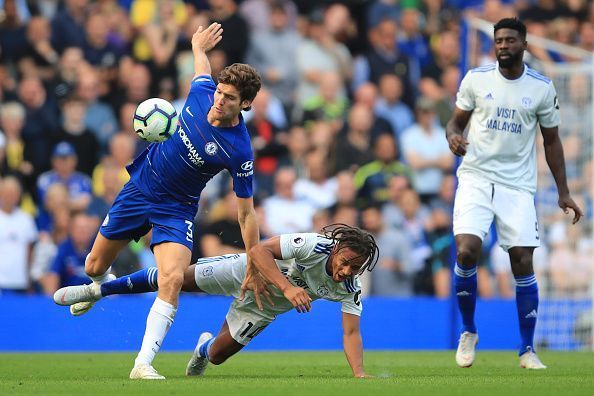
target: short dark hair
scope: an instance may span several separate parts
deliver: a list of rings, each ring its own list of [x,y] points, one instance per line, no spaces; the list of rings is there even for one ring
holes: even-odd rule
[[[241,101],[246,100],[252,101],[256,96],[262,85],[261,78],[257,70],[248,64],[239,63],[235,63],[224,68],[220,73],[218,77],[218,82],[224,84],[233,85],[239,92]],[[251,106],[250,107],[243,110],[249,110]]]
[[[345,224],[337,223],[324,227],[321,231],[326,238],[330,239],[336,244],[335,248],[339,250],[346,248],[350,249],[360,257],[364,257],[365,260],[358,273],[358,275],[362,274],[365,270],[371,271],[375,266],[379,258],[379,250],[374,237],[368,232],[357,227],[352,227]]]
[[[517,18],[504,18],[498,21],[494,26],[494,34],[500,29],[506,28],[516,30],[524,41],[526,39],[527,31],[525,24]]]

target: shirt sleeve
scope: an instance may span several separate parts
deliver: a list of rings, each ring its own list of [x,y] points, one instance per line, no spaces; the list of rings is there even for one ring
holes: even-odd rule
[[[471,82],[472,82],[471,72],[468,72],[462,81],[459,88],[457,95],[456,103],[456,107],[457,107],[465,111],[470,111],[474,109],[476,105],[475,102],[475,96],[473,91]]]
[[[229,170],[233,180],[233,189],[237,197],[242,198],[250,198],[253,194],[254,157],[251,148],[249,140],[241,145],[250,148],[243,151],[242,155],[238,155],[236,159],[234,159]]]
[[[537,110],[537,114],[540,126],[547,128],[551,128],[560,125],[560,116],[558,98],[553,84],[552,82],[548,84],[547,90],[545,96],[543,100],[540,104]]]
[[[361,316],[363,308],[361,298],[361,285],[360,281],[358,277],[356,277],[350,286],[354,291],[346,296],[341,302],[342,305],[341,310],[344,314],[345,313]]]
[[[312,233],[305,234],[301,233],[296,233],[292,234],[284,234],[280,235],[280,242],[281,252],[283,260],[287,260],[294,259],[301,264],[309,263],[311,257],[318,242],[318,234]]]

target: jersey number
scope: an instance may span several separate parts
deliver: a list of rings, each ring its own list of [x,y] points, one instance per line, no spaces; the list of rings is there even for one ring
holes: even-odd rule
[[[358,307],[361,303],[361,298],[360,300],[361,290],[360,290],[356,292],[354,296],[354,302]]]
[[[193,222],[189,221],[190,220],[185,220],[185,224],[187,225],[186,240],[190,242],[193,242]]]
[[[262,326],[254,328],[252,332],[248,334],[249,330],[254,326],[252,322],[248,322],[244,330],[240,333],[240,337],[243,338],[243,337],[252,339],[262,331],[263,331],[266,326]]]

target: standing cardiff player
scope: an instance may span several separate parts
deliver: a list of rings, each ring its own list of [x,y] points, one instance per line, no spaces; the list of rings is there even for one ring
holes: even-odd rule
[[[445,130],[450,149],[455,154],[464,158],[458,170],[459,184],[456,193],[453,218],[457,252],[454,280],[463,326],[456,355],[456,362],[461,367],[469,367],[473,364],[478,336],[474,320],[476,300],[476,266],[482,242],[494,218],[500,245],[509,253],[516,284],[516,300],[521,339],[520,366],[529,369],[546,369],[535,353],[533,341],[538,311],[538,289],[532,262],[534,248],[540,245],[534,198],[536,187],[536,152],[535,141],[539,126],[544,139],[544,149],[547,163],[554,177],[559,195],[558,204],[567,214],[571,208],[574,213],[573,224],[581,218],[582,212],[570,196],[567,184],[562,144],[558,135],[559,107],[555,90],[552,81],[523,64],[523,54],[527,47],[525,25],[516,18],[505,18],[494,24],[494,39],[497,63],[470,70],[461,83],[454,113]],[[467,139],[462,135],[470,120],[470,126]]]
[[[192,37],[195,71],[190,91],[179,121],[179,130],[164,142],[150,145],[128,168],[131,179],[120,192],[101,227],[85,265],[85,270],[95,284],[101,284],[110,279],[108,270],[119,251],[132,239],[137,239],[152,229],[151,244],[159,271],[159,287],[158,295],[148,315],[146,329],[141,348],[130,375],[131,379],[163,379],[151,365],[175,316],[184,272],[190,264],[193,239],[193,220],[197,212],[200,195],[207,182],[223,169],[228,169],[233,179],[233,188],[238,200],[238,217],[244,242],[247,250],[259,242],[259,233],[252,196],[253,154],[248,133],[239,111],[249,108],[261,85],[261,80],[254,68],[244,64],[234,64],[221,71],[216,86],[210,75],[211,69],[206,55],[222,38],[221,24],[214,23],[204,30],[201,26]],[[259,288],[254,282],[250,264],[244,286],[252,288],[259,302]],[[71,311],[75,316],[86,312],[93,304],[83,303],[71,306]]]
[[[250,256],[255,266],[272,285],[270,289],[271,304],[260,310],[251,295],[240,299],[242,281],[246,273],[247,259],[245,254],[226,255],[201,259],[185,271],[183,290],[219,295],[230,295],[236,297],[232,303],[220,332],[215,338],[209,333],[202,333],[186,371],[186,375],[202,375],[209,361],[219,365],[238,352],[269,325],[277,316],[294,308],[299,312],[308,312],[311,308],[311,301],[321,298],[342,303],[343,344],[345,353],[354,376],[367,377],[363,365],[363,350],[360,329],[360,317],[362,310],[360,298],[361,290],[358,275],[367,270],[372,270],[378,258],[377,245],[372,235],[360,229],[338,224],[324,228],[323,234],[285,234],[265,241],[251,249]],[[150,292],[160,289],[156,268],[149,268],[100,285],[96,284],[66,287],[57,291],[53,300],[60,305],[67,305],[82,301],[96,301],[108,295]]]

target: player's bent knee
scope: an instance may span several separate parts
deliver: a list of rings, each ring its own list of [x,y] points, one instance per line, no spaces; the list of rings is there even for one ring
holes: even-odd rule
[[[475,266],[478,260],[478,252],[475,252],[474,249],[464,246],[460,246],[457,250],[457,262],[464,267],[471,267]]]

